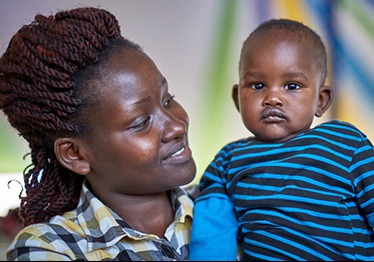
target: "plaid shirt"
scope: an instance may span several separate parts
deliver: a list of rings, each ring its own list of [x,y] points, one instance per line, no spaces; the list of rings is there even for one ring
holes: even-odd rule
[[[145,260],[157,260],[161,261],[188,260],[188,245],[190,238],[190,230],[192,221],[193,201],[185,189],[178,188],[171,191],[171,199],[176,211],[174,221],[166,230],[164,239],[152,234],[147,234],[134,230],[114,212],[107,207],[83,185],[79,203],[75,210],[67,212],[62,216],[55,216],[47,223],[41,223],[28,226],[20,231],[7,250],[7,261],[24,260],[28,261],[35,260],[41,261],[46,260],[58,261],[81,260],[112,260],[119,261],[132,260],[136,261]]]

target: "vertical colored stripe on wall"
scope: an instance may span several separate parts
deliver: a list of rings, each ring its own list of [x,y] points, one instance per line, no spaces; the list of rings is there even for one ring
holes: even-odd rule
[[[207,75],[205,84],[202,89],[203,104],[204,104],[199,121],[199,125],[200,131],[198,135],[198,142],[194,148],[194,155],[202,165],[198,167],[198,172],[196,180],[198,180],[202,172],[214,156],[213,154],[223,145],[222,137],[224,137],[221,127],[227,125],[224,115],[225,110],[225,106],[231,99],[231,87],[233,83],[228,82],[228,74],[230,65],[229,60],[232,59],[230,50],[233,48],[232,43],[235,30],[235,20],[237,1],[219,1],[220,5],[220,13],[217,18],[217,23],[215,29],[211,52],[207,60],[209,62]]]

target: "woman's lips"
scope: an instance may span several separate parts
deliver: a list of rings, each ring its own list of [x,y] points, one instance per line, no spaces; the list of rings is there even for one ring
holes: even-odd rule
[[[172,157],[180,155],[184,152],[186,148],[184,147],[182,148],[170,156]]]
[[[180,149],[180,146],[178,146],[178,149],[174,149],[177,151],[172,150],[171,152],[173,152],[167,156],[167,157],[163,159],[163,161],[168,162],[179,163],[183,163],[190,160],[191,158],[191,151],[187,145],[183,144],[183,145]]]

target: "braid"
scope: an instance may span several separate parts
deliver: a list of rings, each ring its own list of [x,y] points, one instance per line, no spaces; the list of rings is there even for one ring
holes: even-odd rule
[[[75,89],[74,75],[82,69],[98,60],[101,51],[105,49],[110,43],[111,39],[121,38],[118,22],[112,14],[104,10],[95,8],[78,8],[72,10],[59,12],[54,16],[35,15],[35,21],[28,25],[23,26],[12,38],[6,51],[0,59],[0,107],[4,112],[12,126],[28,141],[31,152],[32,164],[24,170],[24,180],[26,192],[26,196],[21,198],[20,216],[23,221],[24,225],[48,221],[52,216],[66,212],[76,207],[84,177],[74,174],[60,165],[53,151],[53,143],[55,138],[64,134],[78,134],[81,129],[78,123],[71,120],[84,100]]]

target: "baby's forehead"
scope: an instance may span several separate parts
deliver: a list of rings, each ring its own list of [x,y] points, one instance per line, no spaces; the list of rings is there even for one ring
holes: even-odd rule
[[[268,39],[271,39],[271,41],[277,41],[281,42],[290,41],[296,41],[301,43],[305,41],[309,41],[311,40],[311,36],[306,32],[301,30],[292,30],[287,28],[279,27],[280,28],[276,27],[274,28],[270,28],[257,31],[250,35],[244,44],[245,47],[245,45],[254,41],[264,41]]]
[[[301,52],[313,52],[316,48],[310,38],[306,37],[302,34],[292,31],[280,29],[274,29],[270,30],[267,30],[251,36],[244,44],[242,50],[242,55],[246,55],[248,54],[255,55],[259,52],[271,53],[276,50],[282,49],[286,49],[293,50],[298,53]]]
[[[268,24],[264,26],[260,26],[251,33],[243,44],[243,50],[247,44],[253,42],[264,41],[267,39],[271,39],[271,41],[281,41],[288,42],[286,41],[294,42],[293,44],[307,45],[304,47],[309,48],[317,49],[323,53],[325,48],[322,41],[317,33],[305,26],[301,24],[296,23],[274,24]]]

